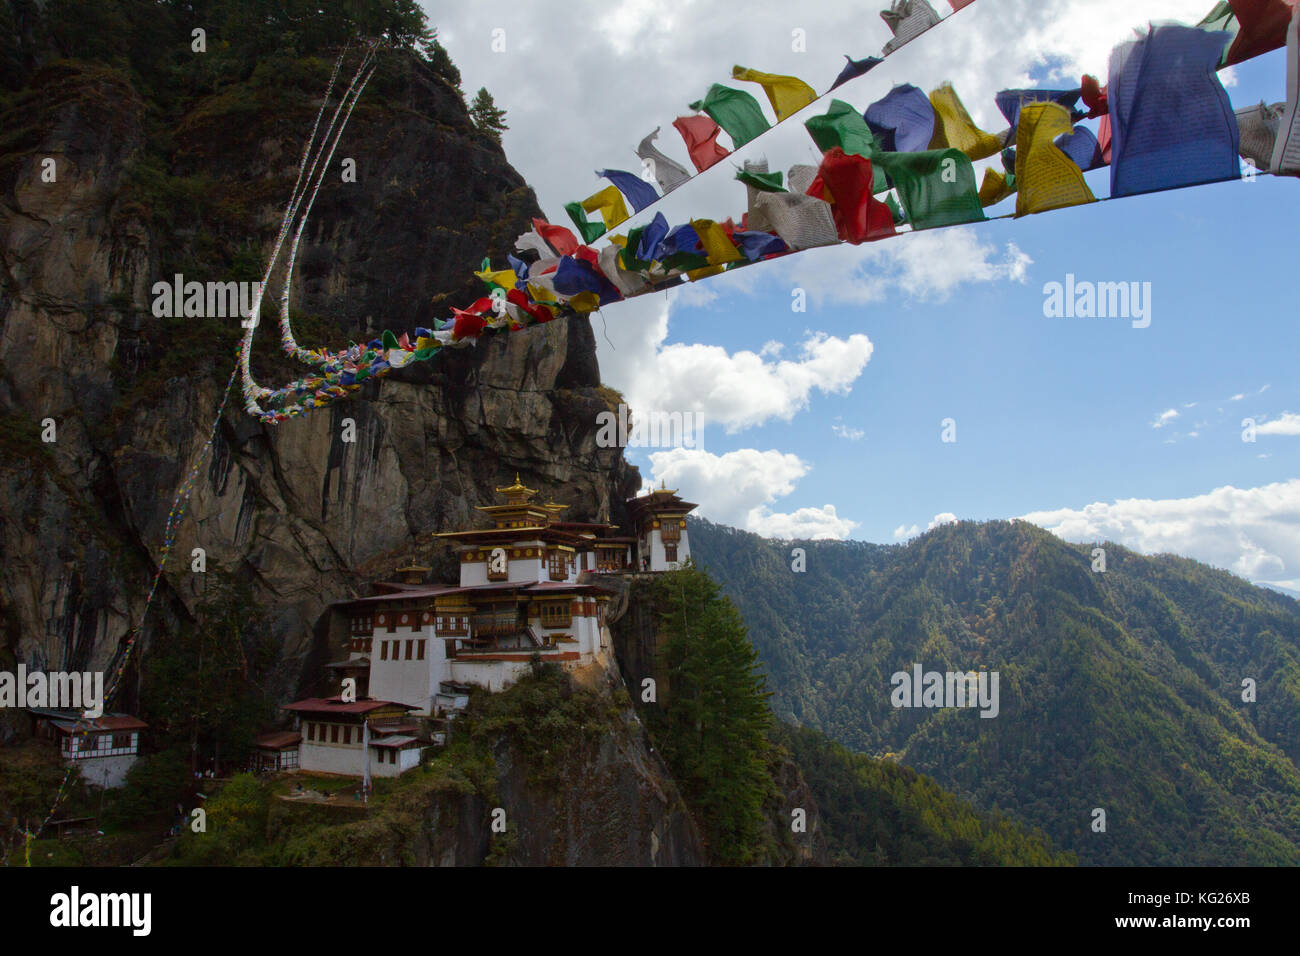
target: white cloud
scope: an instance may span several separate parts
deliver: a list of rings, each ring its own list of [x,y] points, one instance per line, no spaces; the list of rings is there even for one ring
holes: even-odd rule
[[[970,283],[1025,282],[1032,259],[1011,242],[1000,251],[996,245],[982,240],[973,228],[963,227],[907,235],[894,241],[860,246],[842,245],[766,263],[765,288],[782,285],[804,289],[812,306],[835,304],[864,305],[903,298],[939,302],[947,301],[960,286]]]
[[[858,441],[865,437],[865,431],[851,426],[847,426],[839,423],[833,423],[831,427],[832,432],[839,437],[852,441]]]
[[[1236,393],[1227,400],[1235,402],[1243,400],[1245,397],[1244,393]]]
[[[1278,419],[1261,424],[1256,427],[1256,434],[1262,434],[1292,436],[1300,435],[1300,413],[1283,412]]]
[[[750,530],[768,537],[780,539],[843,540],[859,523],[838,516],[834,505],[828,504],[818,508],[801,508],[790,514],[771,513],[765,507],[750,515]]]
[[[1028,514],[1023,517],[1071,541],[1084,542],[1111,540],[1144,553],[1175,552],[1233,572],[1254,581],[1273,583],[1300,575],[1300,478],[1287,481],[1246,489],[1224,486],[1205,494],[1181,499],[1128,499],[1090,504],[1080,509],[1065,508]]]
[[[789,513],[774,512],[772,507],[778,500],[793,493],[798,480],[808,473],[810,466],[795,455],[772,450],[741,449],[718,455],[697,449],[676,448],[650,454],[654,485],[661,480],[700,505],[699,513],[710,520],[771,537],[788,538],[845,538],[859,523],[837,515],[834,505],[801,508]]]
[[[954,513],[946,512],[935,515],[927,525],[927,531],[946,524],[955,523],[959,520]],[[910,528],[900,524],[893,532],[893,536],[897,541],[914,537],[920,533],[920,527],[916,524],[912,524]]]
[[[1179,413],[1177,410],[1170,408],[1158,415],[1151,423],[1151,427],[1157,429],[1163,427],[1179,417]]]
[[[667,343],[669,306],[655,297],[627,303],[631,314],[619,314],[617,322],[602,324],[599,315],[594,320],[603,380],[624,393],[632,410],[699,412],[707,427],[720,425],[731,433],[776,419],[789,422],[796,413],[806,408],[813,393],[847,395],[871,358],[874,346],[865,334],[854,334],[841,338],[806,331],[794,357],[783,359],[775,357],[782,350],[769,341],[760,352],[741,350],[730,352],[717,345]]]

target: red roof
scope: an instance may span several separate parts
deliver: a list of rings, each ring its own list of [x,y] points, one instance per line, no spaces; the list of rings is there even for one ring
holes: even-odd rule
[[[108,714],[96,719],[87,718],[51,721],[52,725],[61,733],[70,734],[129,731],[133,731],[146,729],[148,724],[132,716],[115,714]]]
[[[395,707],[410,711],[419,709],[413,706],[400,703],[366,698],[351,702],[343,702],[339,696],[334,698],[311,698],[285,705],[283,709],[295,712],[304,713],[362,715],[381,709]]]
[[[282,731],[265,734],[256,738],[254,742],[256,747],[264,749],[280,750],[299,745],[302,739],[301,734],[294,731]]]

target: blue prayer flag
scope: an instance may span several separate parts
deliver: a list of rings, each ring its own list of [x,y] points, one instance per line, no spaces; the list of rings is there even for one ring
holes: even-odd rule
[[[884,152],[920,152],[928,150],[934,133],[935,113],[928,96],[914,85],[904,84],[895,87],[882,99],[870,105],[864,114],[864,118]]]
[[[1232,35],[1224,31],[1211,31],[1177,25],[1163,25],[1141,39],[1120,45],[1112,53],[1109,66],[1108,101],[1112,132],[1111,197],[1119,197],[1239,178],[1239,130],[1231,102],[1217,75],[1221,54]]]
[[[605,169],[596,171],[597,176],[609,179],[631,204],[637,213],[658,200],[659,196],[654,187],[637,176],[629,172],[620,170]]]
[[[832,90],[846,82],[868,72],[876,66],[883,62],[883,58],[872,56],[856,61],[847,55],[845,56],[847,63],[832,86]]]

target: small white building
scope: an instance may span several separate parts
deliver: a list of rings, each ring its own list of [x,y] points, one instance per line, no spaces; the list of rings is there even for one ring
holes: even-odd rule
[[[337,697],[305,699],[285,706],[296,718],[296,732],[302,736],[298,746],[297,766],[304,771],[359,776],[385,777],[396,776],[418,765],[423,747],[416,736],[417,726],[406,717],[413,707],[391,701],[364,698],[349,702]]]
[[[127,773],[137,760],[141,731],[148,728],[146,723],[132,716],[119,713],[108,713],[96,718],[85,718],[76,710],[49,708],[29,708],[28,713],[33,719],[35,736],[56,743],[63,759],[72,765],[88,784],[108,789],[123,787]]]
[[[632,529],[636,543],[638,560],[636,567],[638,571],[659,572],[679,569],[690,557],[690,547],[685,517],[699,505],[681,500],[676,491],[662,488],[628,500],[626,506],[633,525]]]

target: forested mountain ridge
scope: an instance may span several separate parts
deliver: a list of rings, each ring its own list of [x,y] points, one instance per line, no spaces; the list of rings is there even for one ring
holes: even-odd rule
[[[983,809],[998,809],[1041,829],[1087,864],[1295,864],[1300,856],[1300,603],[1194,561],[1167,555],[1149,557],[1106,543],[1106,572],[1093,571],[1092,546],[1073,545],[1023,521],[944,525],[903,545],[820,542],[776,542],[702,521],[691,521],[692,554],[740,607],[766,670],[777,715],[824,731],[855,751],[891,754]],[[896,708],[890,702],[890,675],[919,663],[927,671],[995,670],[1000,676],[1000,714],[994,720],[961,710]],[[1255,682],[1255,701],[1243,702],[1243,680]],[[1093,830],[1096,809],[1106,811],[1106,832]],[[806,571],[796,571],[795,547],[805,549]]]

